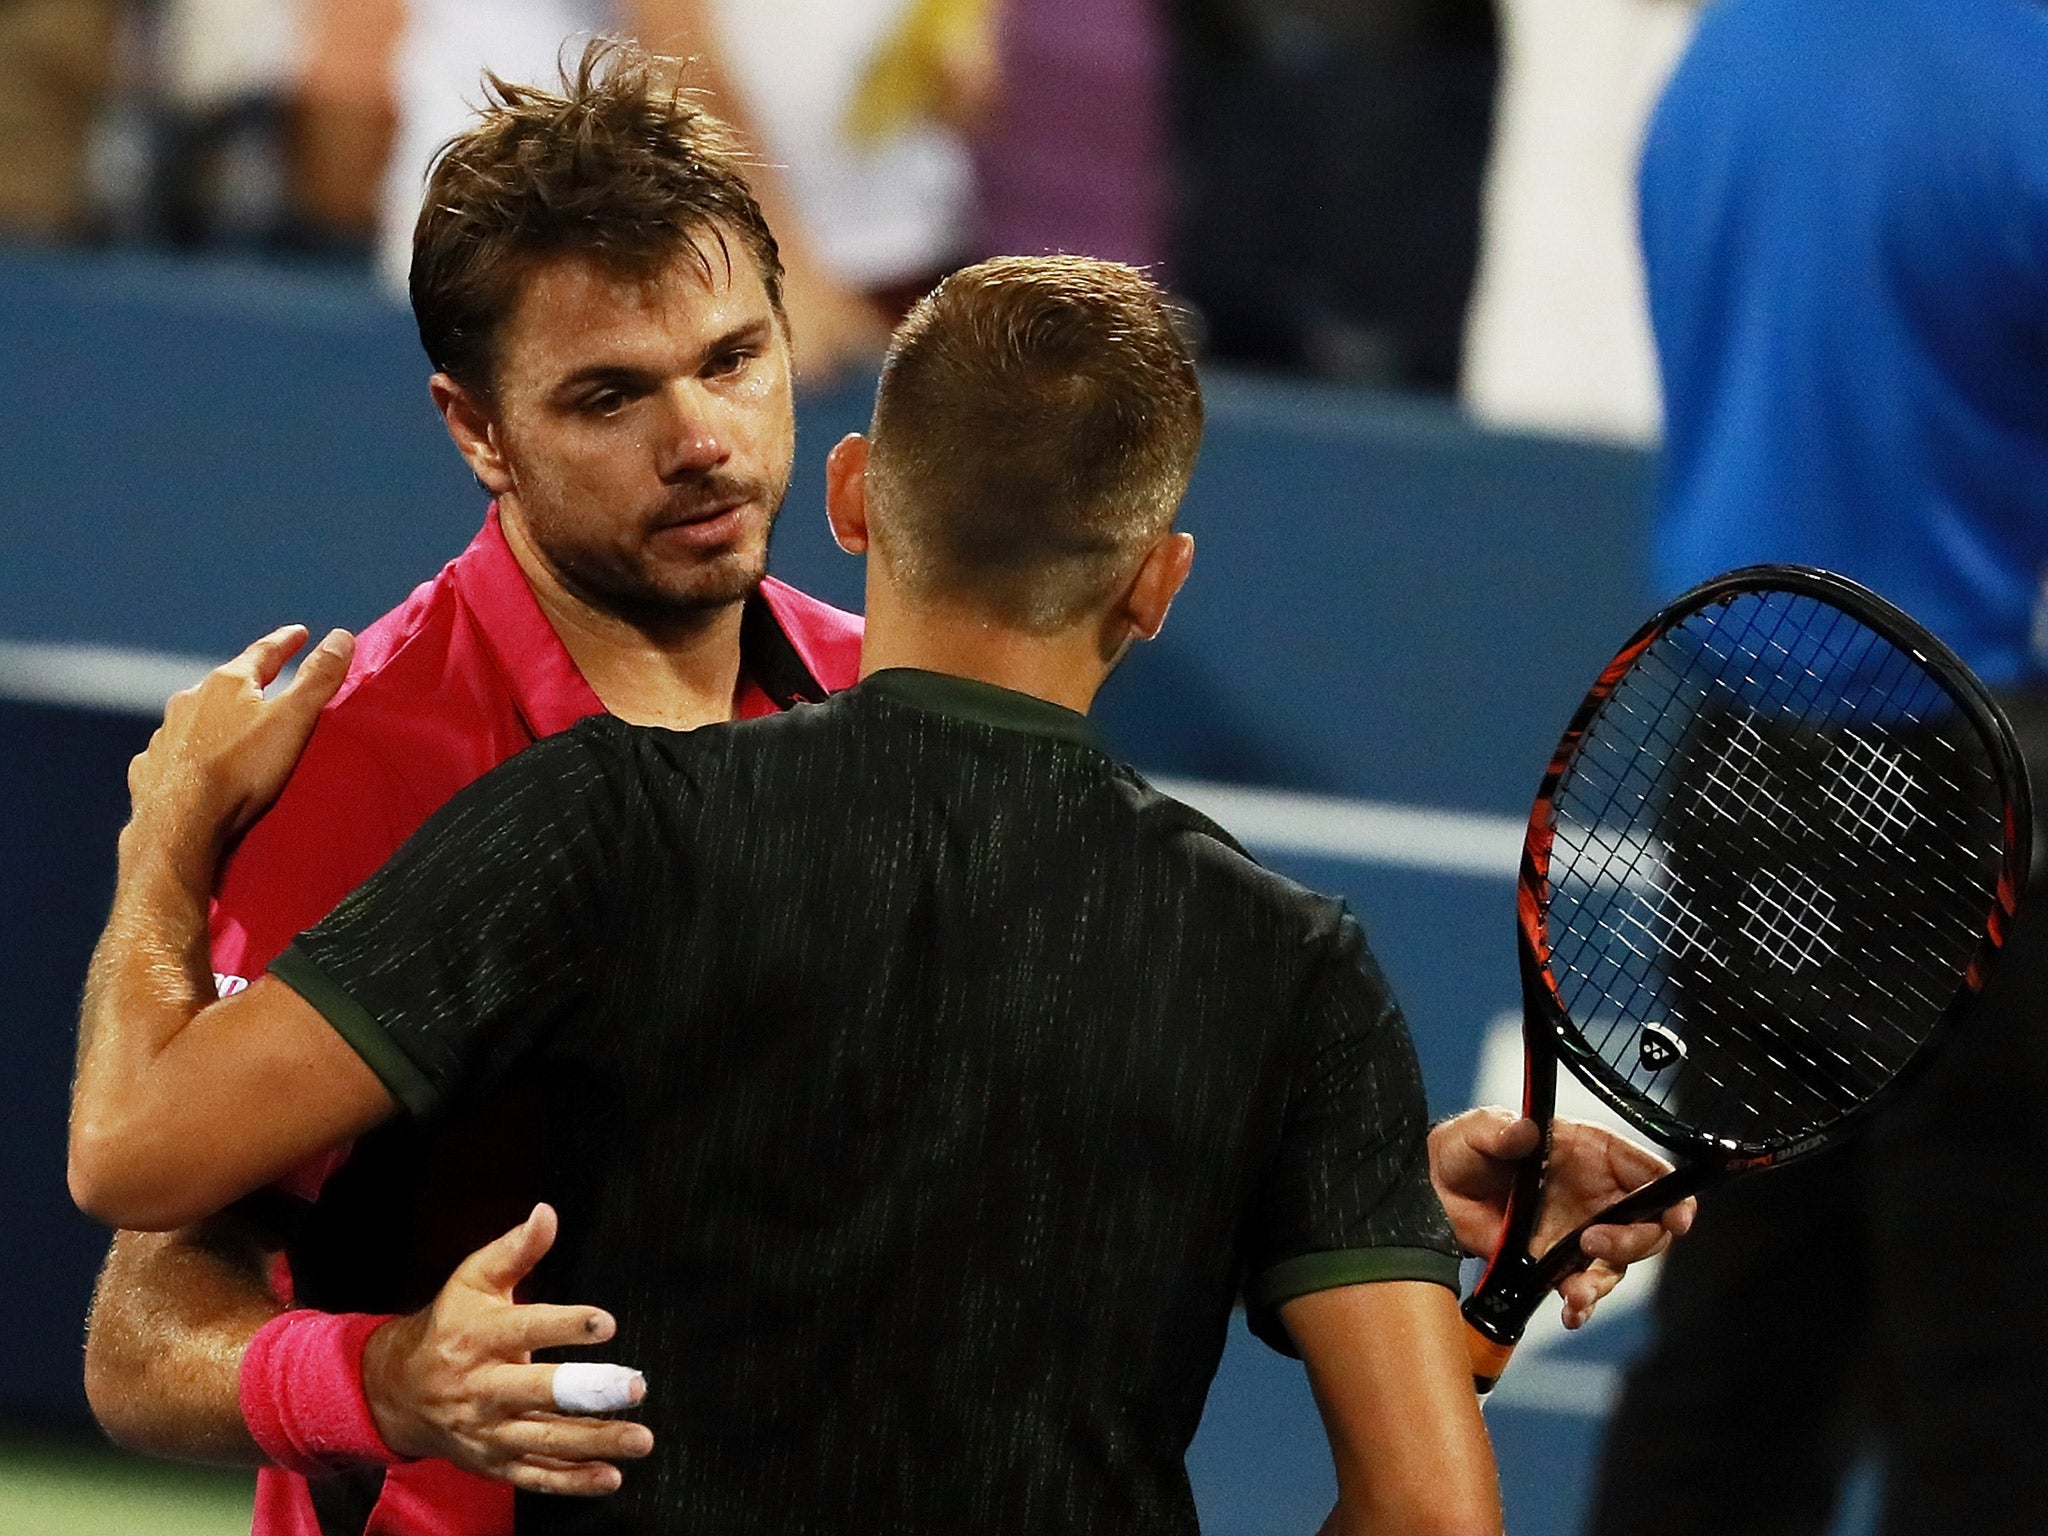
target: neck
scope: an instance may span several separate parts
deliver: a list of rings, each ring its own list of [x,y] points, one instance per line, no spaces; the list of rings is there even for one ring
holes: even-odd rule
[[[970,611],[906,602],[890,586],[870,580],[861,668],[862,676],[889,668],[915,668],[980,681],[1030,695],[1084,713],[1088,711],[1114,660],[1104,660],[1101,638],[1087,627],[1050,636],[1020,632]]]
[[[570,588],[535,544],[517,514],[507,515],[501,502],[500,521],[508,547],[572,660],[608,712],[630,723],[688,729],[733,718],[739,675],[740,602],[720,606],[654,631],[595,606]]]

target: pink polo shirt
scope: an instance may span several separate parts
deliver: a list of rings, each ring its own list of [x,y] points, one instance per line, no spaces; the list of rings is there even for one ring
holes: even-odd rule
[[[360,634],[348,679],[326,709],[284,793],[229,859],[211,913],[213,968],[223,994],[240,989],[300,932],[318,922],[453,794],[520,750],[603,708],[551,626],[506,543],[494,508],[473,543],[437,576]],[[858,677],[861,621],[770,579],[743,614],[737,715],[749,719],[850,686]],[[389,1468],[366,1530],[388,1536],[510,1536],[513,1490],[436,1461]],[[274,1467],[259,1471],[254,1536],[324,1536],[307,1480]],[[342,1150],[300,1170],[284,1186],[309,1201],[349,1155]]]

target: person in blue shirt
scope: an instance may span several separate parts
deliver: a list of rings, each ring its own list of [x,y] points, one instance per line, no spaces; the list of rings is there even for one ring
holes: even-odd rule
[[[2023,0],[1724,0],[1709,8],[1650,125],[1641,168],[1641,228],[1668,422],[1652,566],[1668,594],[1722,569],[1763,561],[1810,562],[1861,580],[1929,624],[2002,696],[2026,743],[2048,739],[2038,622],[2048,553],[2048,4]],[[2037,1303],[2048,1246],[2048,917],[2023,917],[1989,999],[1955,1049],[1859,1143],[1806,1165],[1714,1193],[1666,1270],[1652,1346],[1631,1372],[1604,1453],[1591,1529],[1598,1536],[1823,1533],[1852,1459],[1873,1450],[1881,1461],[1885,1534],[2038,1532],[2048,1525],[2048,1336]]]

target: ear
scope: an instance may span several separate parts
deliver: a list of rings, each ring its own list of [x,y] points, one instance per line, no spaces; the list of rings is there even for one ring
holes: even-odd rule
[[[829,453],[826,463],[826,511],[835,541],[847,553],[860,556],[869,550],[865,478],[870,448],[869,440],[857,432],[843,437]]]
[[[494,414],[482,399],[444,373],[436,373],[429,381],[430,394],[450,436],[478,481],[494,496],[503,496],[515,489],[514,480],[503,453]]]
[[[1149,641],[1159,633],[1164,624],[1173,601],[1188,577],[1194,552],[1194,538],[1185,532],[1169,532],[1151,547],[1142,560],[1127,592],[1124,609],[1132,638]]]

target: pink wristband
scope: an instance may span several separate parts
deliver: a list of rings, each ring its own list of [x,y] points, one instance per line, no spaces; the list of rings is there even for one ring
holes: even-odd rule
[[[367,1340],[390,1316],[328,1313],[292,1308],[263,1327],[250,1342],[239,1371],[239,1397],[243,1416],[258,1446],[278,1467],[307,1476],[329,1475],[349,1464],[399,1464],[409,1459],[394,1454],[380,1437],[363,1389],[362,1358]]]

